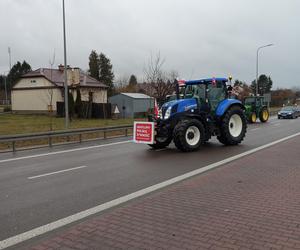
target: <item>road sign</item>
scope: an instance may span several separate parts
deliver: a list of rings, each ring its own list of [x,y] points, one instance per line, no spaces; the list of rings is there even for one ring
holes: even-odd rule
[[[133,138],[135,143],[139,143],[152,144],[154,143],[154,122],[141,122],[138,121],[134,122],[134,138]]]

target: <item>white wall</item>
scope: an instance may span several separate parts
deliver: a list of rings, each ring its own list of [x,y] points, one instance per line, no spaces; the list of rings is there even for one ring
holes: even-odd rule
[[[33,78],[24,78],[20,79],[18,83],[13,87],[16,88],[21,88],[38,87],[42,87],[55,86],[52,83],[45,78],[43,77],[35,77]]]
[[[56,101],[63,101],[62,99],[61,90],[57,88],[33,89],[19,89],[22,88],[27,88],[50,87],[55,87],[55,85],[43,77],[36,77],[32,78],[23,78],[17,83],[12,91],[11,97],[12,99],[12,111],[48,111],[48,105],[50,105],[51,96],[52,94],[52,107],[55,112],[56,110]]]
[[[12,93],[12,110],[15,111],[48,111],[48,106],[50,103],[50,94],[48,89],[30,89],[26,90],[13,90]],[[53,90],[53,96],[52,103],[53,111],[56,111],[56,103],[57,101],[61,102],[63,101],[60,89],[51,89],[52,92]]]
[[[52,87],[56,86],[46,79],[42,77],[35,77],[33,78],[23,78],[17,83],[12,91],[12,111],[48,111],[48,105],[50,105],[50,97],[52,92],[53,94],[52,105],[53,111],[56,111],[56,102],[64,102],[61,92],[63,89],[56,88],[34,89],[22,89],[25,88]],[[81,97],[82,101],[89,101],[89,92],[93,92],[93,103],[107,103],[107,90],[98,88],[81,88]],[[76,90],[73,90],[74,102],[76,99]]]

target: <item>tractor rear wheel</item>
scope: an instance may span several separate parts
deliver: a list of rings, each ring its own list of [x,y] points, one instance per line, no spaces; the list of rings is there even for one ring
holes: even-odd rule
[[[233,107],[226,112],[221,122],[220,129],[220,134],[217,138],[222,144],[229,145],[236,145],[240,143],[244,139],[246,132],[247,126],[247,122],[244,114],[242,109],[239,107]]]
[[[156,149],[161,149],[165,148],[171,143],[172,139],[172,137],[159,137],[155,138],[155,143],[153,144],[148,144],[151,148]]]
[[[196,150],[204,143],[205,139],[205,131],[204,127],[201,122],[195,119],[191,119],[189,120],[185,120],[181,121],[175,126],[173,134],[175,144],[178,149],[185,152],[195,151]]]
[[[254,112],[253,111],[250,115],[248,121],[249,119],[249,123],[255,123],[257,119],[256,113]]]
[[[267,108],[265,107],[263,108],[262,108],[259,114],[259,118],[261,122],[267,122],[269,118],[269,112]]]

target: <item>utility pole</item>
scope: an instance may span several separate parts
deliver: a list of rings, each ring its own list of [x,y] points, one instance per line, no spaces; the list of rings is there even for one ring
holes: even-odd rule
[[[10,71],[11,69],[11,49],[12,48],[8,47],[9,61]]]
[[[65,110],[65,128],[68,129],[69,125],[69,115],[68,98],[68,91],[67,74],[67,59],[66,42],[66,37],[65,20],[65,2],[66,1],[62,0],[63,14],[63,31],[64,49],[64,92]]]
[[[11,70],[11,49],[12,48],[8,47],[9,62],[9,74],[8,74],[10,77],[10,78],[8,82],[8,83],[10,87],[11,90],[11,84],[12,86],[11,80],[11,74],[10,76]],[[8,104],[7,93],[7,86],[4,87],[6,88],[6,104]],[[6,86],[6,84],[7,83],[5,79],[5,84]]]
[[[8,101],[7,86],[7,76],[4,76],[5,91],[5,104],[8,105]]]

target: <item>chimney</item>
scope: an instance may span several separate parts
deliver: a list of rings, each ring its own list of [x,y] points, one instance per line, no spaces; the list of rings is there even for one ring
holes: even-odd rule
[[[58,67],[59,71],[64,71],[64,65],[60,64]]]
[[[73,84],[75,85],[79,85],[80,83],[80,69],[77,67],[76,66],[73,70]]]
[[[67,81],[69,86],[72,85],[79,85],[80,83],[80,69],[78,68],[72,68],[68,66],[67,71]]]
[[[73,85],[73,70],[71,68],[67,67],[67,82],[68,86]]]

